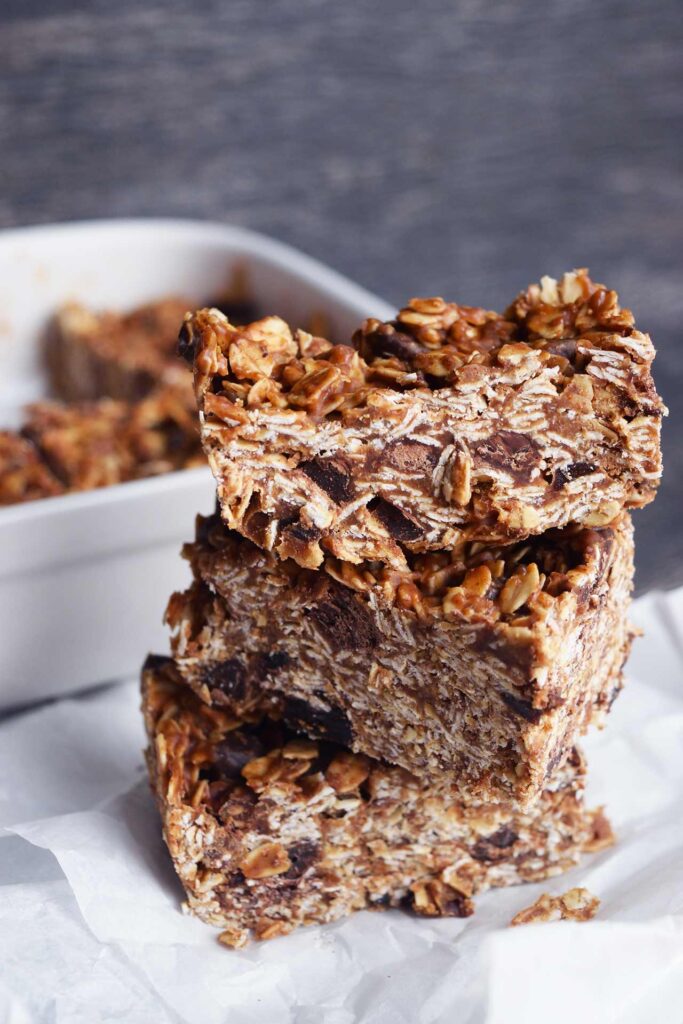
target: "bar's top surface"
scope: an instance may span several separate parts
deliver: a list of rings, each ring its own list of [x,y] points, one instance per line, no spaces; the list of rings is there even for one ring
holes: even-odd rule
[[[585,269],[566,274],[559,284],[548,277],[519,295],[503,314],[447,302],[440,298],[414,299],[388,324],[369,318],[355,334],[352,347],[334,344],[288,327],[279,317],[271,316],[240,329],[230,324],[226,317],[213,309],[200,310],[189,320],[192,330],[181,345],[181,355],[194,359],[196,388],[207,412],[220,416],[220,406],[207,392],[219,375],[228,399],[249,409],[266,405],[298,409],[317,419],[367,403],[377,388],[388,387],[395,390],[438,389],[458,383],[477,386],[484,368],[517,364],[535,354],[540,363],[559,369],[557,389],[563,389],[572,377],[584,374],[593,360],[601,361],[600,353],[627,353],[635,366],[630,376],[612,382],[621,386],[646,413],[661,414],[662,406],[648,372],[654,353],[649,337],[636,329],[632,312],[620,306],[617,293],[591,281]],[[608,357],[603,356],[606,379]]]

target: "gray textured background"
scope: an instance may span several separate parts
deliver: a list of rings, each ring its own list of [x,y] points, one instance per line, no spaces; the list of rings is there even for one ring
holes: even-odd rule
[[[229,2],[2,0],[0,13],[0,226],[109,215],[164,214],[216,218],[260,229],[299,246],[397,303],[413,294],[441,294],[473,304],[500,306],[531,279],[587,264],[597,278],[618,289],[659,346],[658,381],[672,412],[666,431],[666,479],[657,503],[637,516],[639,586],[683,584],[683,454],[681,430],[683,363],[678,331],[682,316],[683,14],[679,0],[639,2],[492,0],[335,3],[330,0],[235,0]]]

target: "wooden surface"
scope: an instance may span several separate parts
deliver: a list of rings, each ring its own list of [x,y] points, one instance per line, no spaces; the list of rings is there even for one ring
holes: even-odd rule
[[[683,584],[683,449],[681,431],[683,364],[679,325],[683,319],[682,184],[683,22],[679,0],[622,3],[611,0],[498,0],[377,0],[371,5],[317,0],[212,0],[208,2],[5,0],[0,8],[0,226],[114,215],[160,214],[216,218],[259,229],[304,248],[396,303],[414,294],[441,294],[473,304],[500,306],[528,281],[581,264],[619,291],[660,348],[656,377],[672,412],[665,434],[666,478],[657,503],[637,516],[639,588]]]

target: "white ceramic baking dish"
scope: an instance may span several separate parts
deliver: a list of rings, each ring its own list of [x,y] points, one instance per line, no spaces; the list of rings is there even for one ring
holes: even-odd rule
[[[167,650],[168,639],[160,620],[170,592],[186,584],[188,571],[178,554],[181,543],[192,536],[195,513],[212,509],[214,489],[208,469],[199,468],[152,479],[0,509],[0,708],[7,708],[134,674],[148,650]],[[210,223],[157,220],[123,220],[20,229],[0,233],[0,424],[15,425],[21,405],[46,393],[40,343],[49,317],[60,303],[73,298],[96,308],[126,309],[174,292],[199,303],[222,290],[237,264],[245,269],[250,291],[259,307],[303,324],[314,314],[323,313],[334,337],[345,337],[368,314],[385,318],[393,312],[384,302],[323,265],[286,246],[246,230]]]

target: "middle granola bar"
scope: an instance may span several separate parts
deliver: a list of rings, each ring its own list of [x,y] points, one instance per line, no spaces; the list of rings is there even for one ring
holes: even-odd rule
[[[268,695],[292,726],[401,766],[423,777],[448,778],[462,794],[481,799],[532,801],[570,751],[579,733],[606,713],[622,684],[622,667],[632,641],[627,616],[633,573],[632,524],[624,513],[608,527],[598,529],[571,527],[499,549],[471,542],[454,551],[408,555],[408,569],[402,573],[375,562],[356,566],[327,557],[320,570],[307,569],[263,550],[224,526],[219,516],[198,519],[196,541],[184,549],[196,576],[193,587],[171,599],[166,617],[174,629],[173,650],[181,673],[204,701],[242,713]]]

